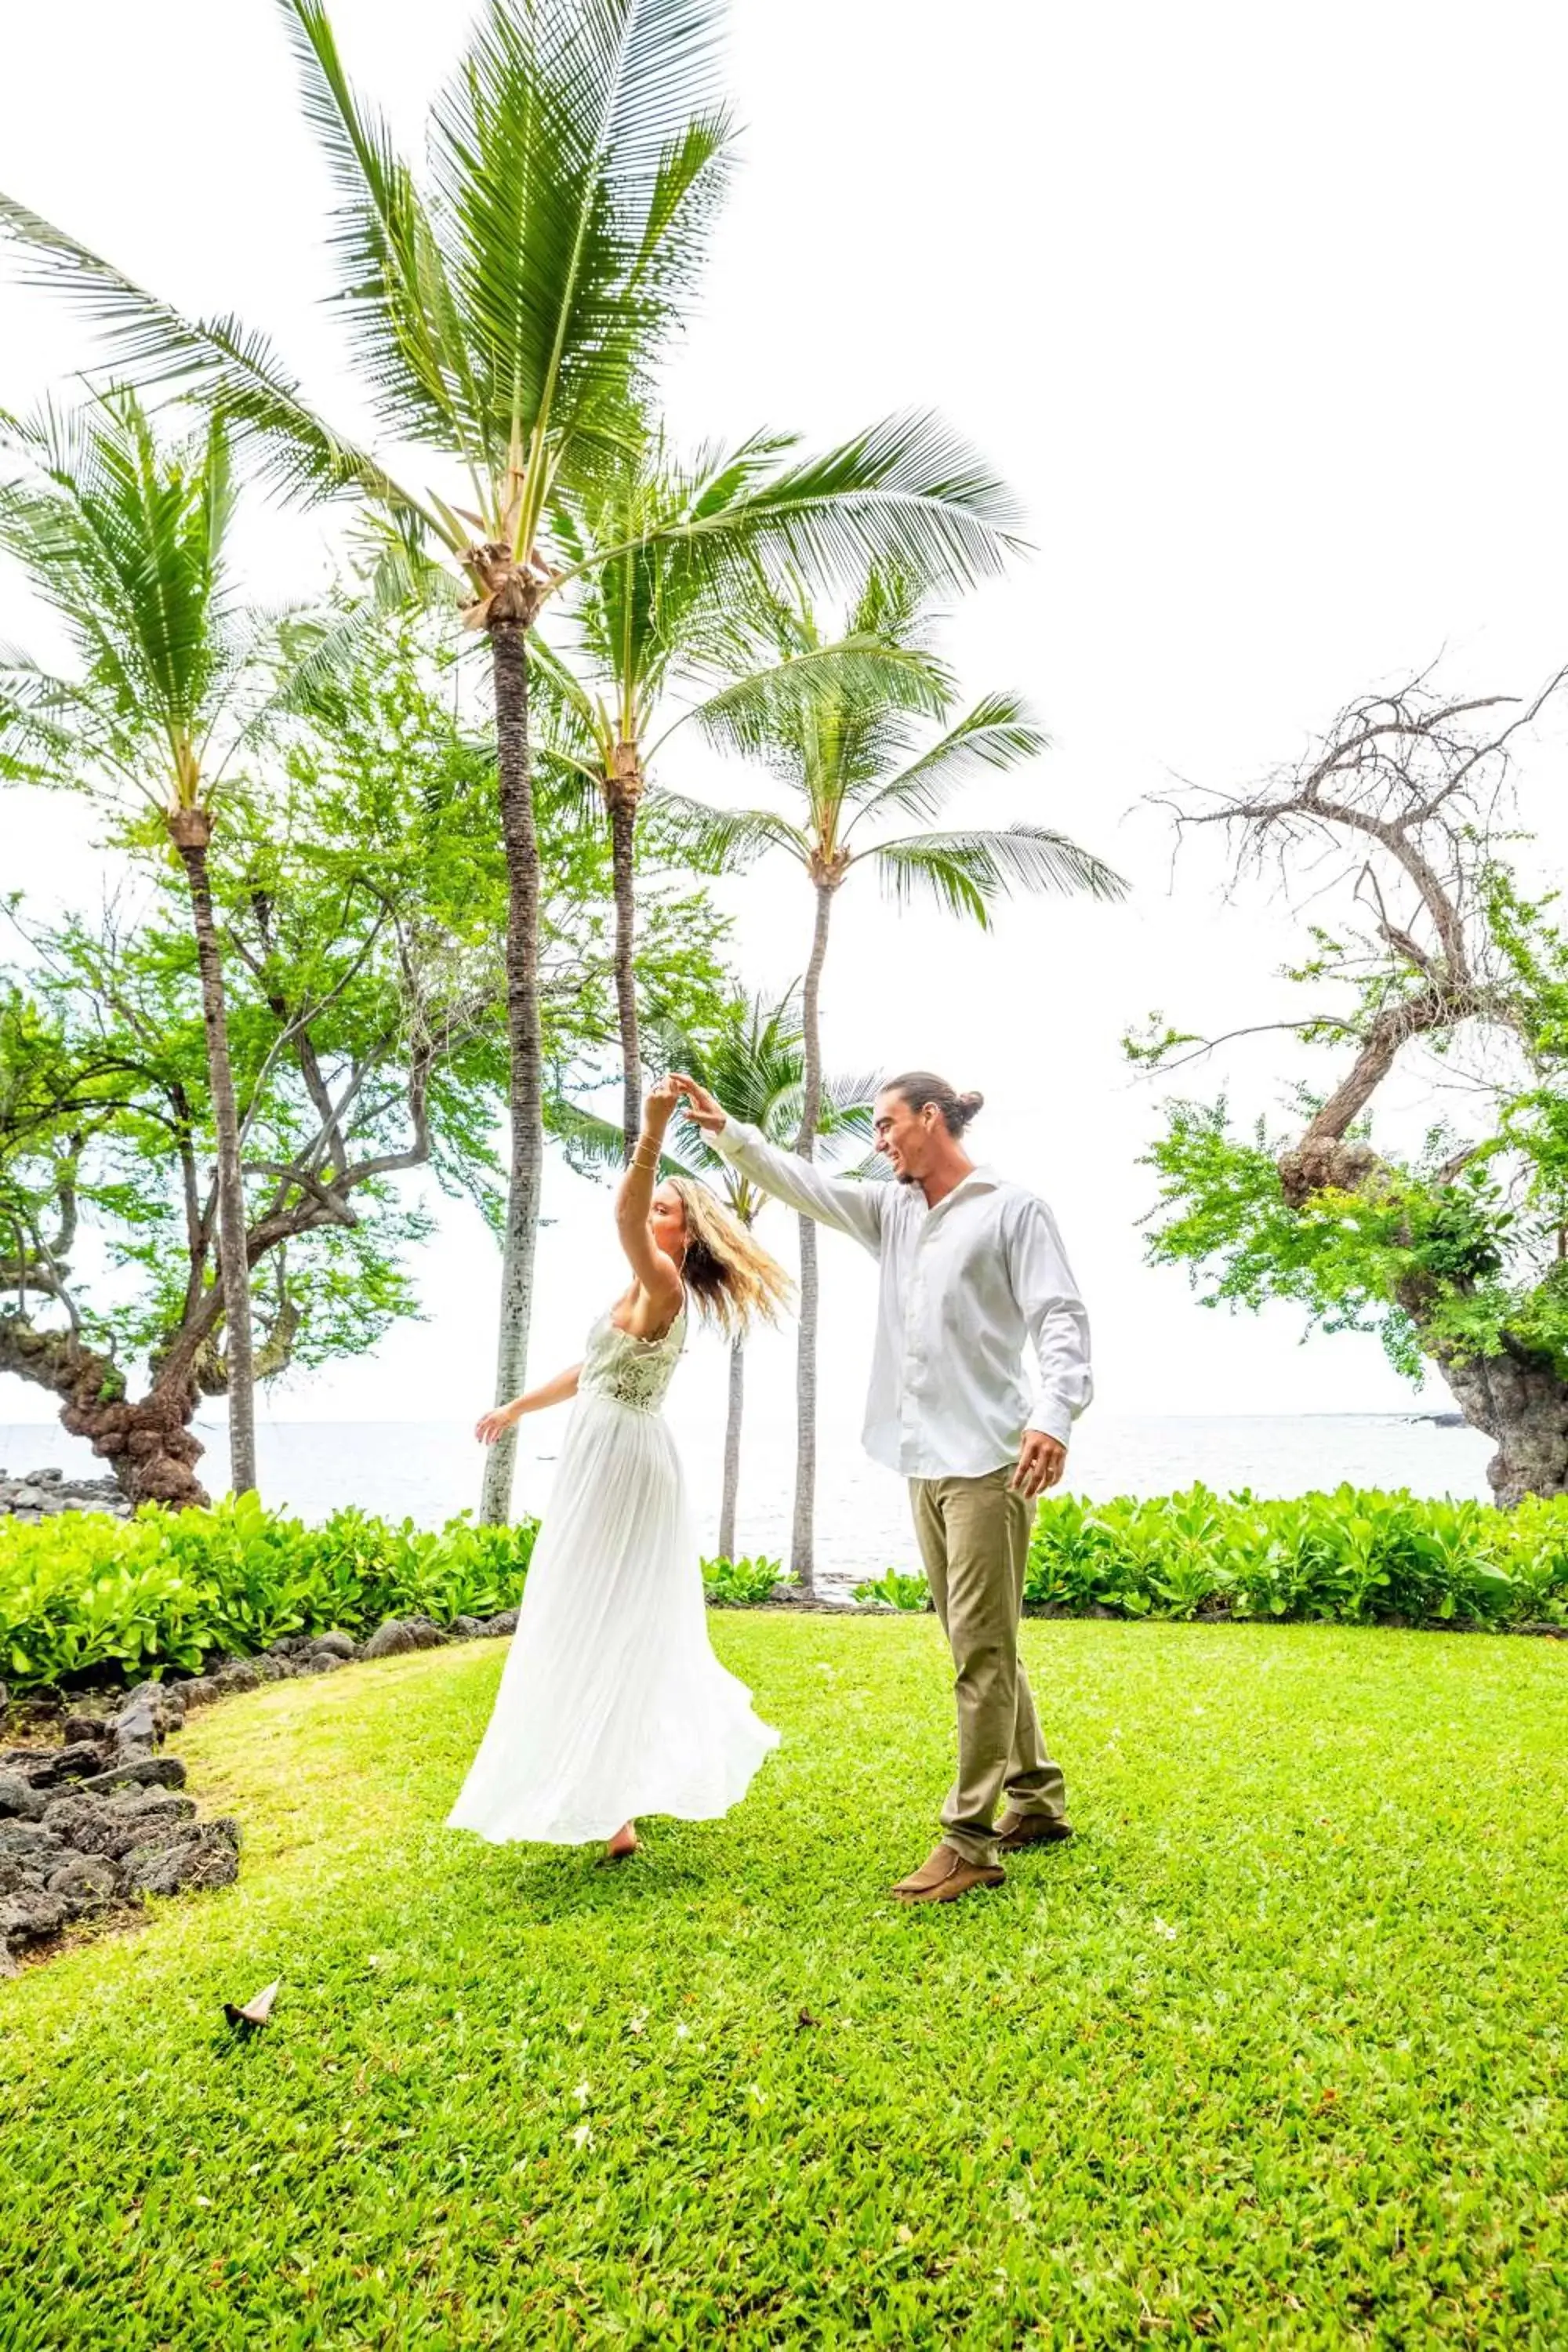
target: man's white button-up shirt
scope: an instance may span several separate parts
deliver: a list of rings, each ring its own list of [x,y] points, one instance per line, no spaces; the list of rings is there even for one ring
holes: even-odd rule
[[[909,1477],[980,1476],[1016,1460],[1026,1427],[1044,1432],[1064,1444],[1092,1392],[1088,1318],[1050,1212],[1040,1199],[984,1167],[976,1168],[932,1209],[917,1184],[838,1178],[767,1143],[752,1125],[731,1118],[710,1140],[720,1153],[774,1197],[859,1241],[880,1263],[879,1310],[863,1442],[873,1459]],[[1026,1343],[1037,1360],[1038,1382],[1033,1402],[1022,1369]]]

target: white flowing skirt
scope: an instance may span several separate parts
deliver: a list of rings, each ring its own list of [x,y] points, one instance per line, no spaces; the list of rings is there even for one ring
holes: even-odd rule
[[[579,1396],[569,1425],[491,1718],[447,1825],[475,1831],[491,1842],[590,1843],[606,1838],[627,1820],[654,1813],[700,1821],[720,1817],[739,1801],[779,1734],[753,1714],[749,1690],[719,1664],[709,1641],[700,1562],[675,1444],[662,1418],[592,1391]]]

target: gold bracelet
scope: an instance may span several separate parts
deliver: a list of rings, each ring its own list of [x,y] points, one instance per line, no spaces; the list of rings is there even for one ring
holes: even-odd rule
[[[661,1155],[661,1148],[657,1139],[650,1144],[647,1139],[641,1139],[634,1149],[630,1164],[635,1168],[657,1168]],[[644,1153],[651,1148],[651,1158],[645,1158]]]

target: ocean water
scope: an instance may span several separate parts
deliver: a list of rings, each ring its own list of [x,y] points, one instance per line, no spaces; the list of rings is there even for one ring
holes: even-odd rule
[[[1333,1486],[1406,1486],[1421,1496],[1489,1498],[1484,1472],[1491,1443],[1476,1431],[1408,1415],[1347,1415],[1119,1418],[1095,1410],[1079,1426],[1069,1457],[1068,1489],[1089,1497],[1163,1493],[1200,1480],[1217,1490],[1283,1497]],[[262,1418],[258,1425],[261,1485],[268,1501],[315,1521],[345,1503],[395,1519],[437,1525],[477,1501],[480,1457],[468,1423],[456,1421],[394,1423],[296,1422]],[[827,1430],[822,1440],[818,1478],[817,1559],[825,1581],[837,1586],[886,1568],[918,1566],[902,1482],[866,1459],[851,1433]],[[781,1557],[788,1552],[794,1463],[789,1449],[760,1432],[742,1462],[739,1549]],[[715,1544],[723,1430],[700,1414],[672,1411],[702,1545]],[[101,1475],[88,1447],[49,1423],[0,1424],[0,1467],[17,1473],[54,1464],[77,1474]],[[533,1446],[520,1454],[515,1496],[519,1511],[544,1508],[563,1422],[553,1416],[527,1429]],[[209,1450],[205,1466],[215,1493],[224,1485],[225,1432],[221,1422],[202,1419],[196,1428]]]

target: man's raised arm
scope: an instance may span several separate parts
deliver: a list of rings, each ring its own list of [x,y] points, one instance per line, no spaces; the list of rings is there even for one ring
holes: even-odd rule
[[[858,1241],[874,1255],[879,1254],[886,1187],[879,1183],[829,1175],[795,1153],[781,1150],[767,1142],[756,1128],[730,1117],[714,1097],[688,1076],[671,1074],[688,1098],[689,1115],[714,1150],[762,1188],[794,1209]]]

